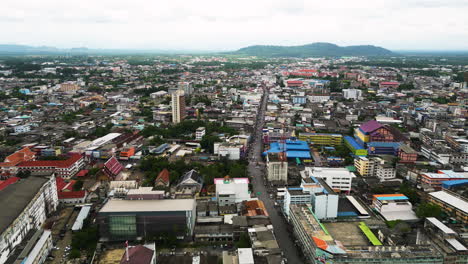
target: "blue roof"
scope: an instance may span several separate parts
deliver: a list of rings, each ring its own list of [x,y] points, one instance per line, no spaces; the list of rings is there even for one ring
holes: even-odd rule
[[[310,152],[306,151],[286,151],[286,154],[287,158],[311,158]]]
[[[344,139],[355,149],[365,149],[359,144],[358,144],[354,138],[350,136],[345,136]]]
[[[386,196],[382,197],[377,197],[377,199],[382,201],[383,200],[408,200],[408,197],[404,196]]]
[[[443,181],[442,183],[443,187],[452,187],[459,186],[468,185],[468,179],[464,180],[455,180]]]
[[[397,142],[370,142],[366,144],[368,145],[366,146],[371,147],[390,147],[396,149],[400,147],[401,143]]]
[[[349,211],[351,212],[339,212],[338,211],[337,216],[342,217],[358,216],[355,212]]]

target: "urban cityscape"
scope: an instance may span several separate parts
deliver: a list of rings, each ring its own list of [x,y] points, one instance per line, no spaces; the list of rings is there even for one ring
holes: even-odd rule
[[[159,50],[158,46],[143,49],[118,47],[78,48],[0,43],[0,264],[365,264],[461,264],[468,262],[468,50],[392,50],[380,45],[319,42],[291,45],[247,45],[227,50]]]

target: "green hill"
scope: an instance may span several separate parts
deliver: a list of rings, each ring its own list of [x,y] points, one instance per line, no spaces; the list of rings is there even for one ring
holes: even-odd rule
[[[396,55],[389,50],[377,46],[367,45],[347,46],[343,47],[330,43],[313,43],[311,44],[296,46],[280,46],[258,45],[242,48],[237,51],[233,52],[234,54],[265,57],[306,57],[329,56],[379,56]]]

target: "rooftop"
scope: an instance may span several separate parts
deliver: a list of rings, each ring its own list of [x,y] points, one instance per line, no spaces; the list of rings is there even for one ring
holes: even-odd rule
[[[12,184],[0,191],[0,208],[2,208],[0,215],[0,230],[5,231],[8,226],[19,216],[24,209],[31,201],[35,196],[40,189],[49,179],[44,177],[30,176],[29,178],[23,179]]]
[[[195,200],[191,199],[177,199],[155,200],[123,200],[111,199],[104,205],[100,211],[100,213],[127,212],[144,212],[167,211],[187,211],[192,210],[195,206]]]
[[[429,193],[429,195],[442,201],[466,213],[468,213],[468,203],[466,200],[456,196],[448,192],[444,191],[439,191],[435,192]]]

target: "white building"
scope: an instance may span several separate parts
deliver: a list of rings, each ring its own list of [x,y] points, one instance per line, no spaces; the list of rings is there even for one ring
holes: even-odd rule
[[[412,205],[407,197],[402,194],[383,194],[381,195],[373,195],[373,202],[372,207],[377,211],[388,221],[398,220],[409,221],[419,220],[412,209]]]
[[[28,125],[18,125],[20,126],[15,126],[14,129],[14,133],[20,134],[22,133],[26,133],[30,131],[31,129],[32,128]]]
[[[266,165],[267,169],[267,177],[268,181],[273,182],[281,182],[285,183],[287,182],[288,170],[288,164],[287,160],[282,160],[280,159],[280,155],[277,153],[269,153],[268,152]]]
[[[30,176],[25,179],[21,179],[9,185],[0,192],[0,207],[2,211],[0,214],[0,230],[2,230],[0,236],[0,263],[2,264],[6,262],[9,256],[28,234],[32,229],[40,229],[48,216],[56,210],[58,203],[57,189],[54,175],[48,177]]]
[[[250,183],[248,178],[232,178],[225,177],[227,178],[218,178],[214,179],[214,183],[216,187],[216,197],[219,205],[222,206],[230,205],[234,205],[243,201],[250,200],[250,196],[248,184]]]
[[[214,154],[219,156],[217,157],[222,157],[226,158],[230,160],[239,160],[241,155],[241,150],[243,147],[243,145],[233,145],[226,143],[214,143]]]
[[[380,181],[383,181],[392,179],[396,178],[396,169],[392,166],[388,164],[383,164],[381,163],[376,166],[376,172],[375,174],[377,178],[379,178]]]
[[[312,177],[320,178],[324,179],[331,188],[336,191],[347,192],[351,191],[352,180],[356,177],[354,173],[350,172],[347,168],[336,168],[314,167],[306,167],[304,171],[300,172],[303,178]]]
[[[206,131],[205,127],[200,127],[196,129],[196,140],[201,140],[206,133]]]
[[[53,247],[51,231],[47,230],[39,229],[34,234],[29,240],[24,248],[20,253],[16,259],[15,263],[28,264],[41,264],[45,262],[49,254]]]
[[[357,100],[361,100],[362,98],[362,91],[358,89],[343,89],[343,95],[345,99]]]

